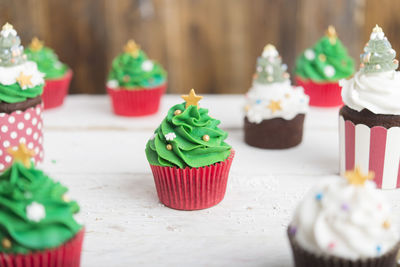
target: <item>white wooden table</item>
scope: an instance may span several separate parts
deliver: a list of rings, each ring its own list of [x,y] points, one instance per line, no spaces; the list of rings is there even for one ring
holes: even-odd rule
[[[337,109],[312,109],[306,118],[303,144],[295,148],[279,151],[263,150],[250,147],[243,142],[242,117],[243,96],[235,95],[204,96],[200,106],[210,109],[210,115],[222,122],[220,127],[230,133],[227,141],[236,151],[230,174],[226,196],[220,204],[210,209],[189,212],[170,209],[159,204],[150,168],[144,152],[146,142],[171,106],[182,101],[177,95],[166,95],[163,100],[161,108],[157,115],[140,118],[130,118],[118,117],[112,114],[108,96],[69,96],[62,108],[44,112],[44,130],[45,162],[40,166],[53,178],[60,181],[69,187],[71,196],[81,204],[80,218],[87,228],[82,261],[82,267],[158,266],[292,266],[291,254],[285,231],[297,203],[308,189],[321,178],[338,173],[338,162]],[[391,198],[396,214],[400,212],[400,193],[395,191],[384,191]]]

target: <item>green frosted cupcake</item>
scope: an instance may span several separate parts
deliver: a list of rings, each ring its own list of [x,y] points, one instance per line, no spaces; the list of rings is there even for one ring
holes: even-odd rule
[[[340,79],[350,77],[354,72],[354,60],[348,55],[347,50],[338,38],[334,26],[329,26],[325,36],[320,39],[313,47],[305,50],[296,60],[295,75],[297,84],[304,87],[305,91],[310,97],[310,105],[317,106],[338,106],[342,104],[340,92],[341,92],[338,82]]]
[[[57,107],[62,105],[67,94],[72,76],[72,70],[65,64],[60,61],[54,51],[50,48],[43,45],[43,42],[36,37],[34,37],[25,52],[29,60],[36,62],[38,66],[39,71],[45,75],[45,84],[44,91],[42,96],[45,109]]]
[[[70,201],[67,196],[67,188],[54,181],[32,165],[30,159],[34,153],[28,149],[21,143],[17,150],[13,149],[9,151],[14,158],[13,164],[0,177],[0,262],[6,262],[5,266],[20,266],[15,264],[20,261],[27,263],[33,260],[39,260],[44,262],[42,267],[55,266],[56,263],[48,261],[49,257],[60,257],[64,263],[56,266],[79,266],[80,253],[84,234],[83,227],[74,219],[74,215],[79,212],[79,205],[74,201]]]

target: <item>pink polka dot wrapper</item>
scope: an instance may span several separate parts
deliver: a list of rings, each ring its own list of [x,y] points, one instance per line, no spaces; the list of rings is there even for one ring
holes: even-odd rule
[[[184,170],[176,167],[167,167],[150,165],[153,173],[155,184],[160,202],[171,208],[181,210],[196,210],[209,208],[216,205],[224,199],[230,169],[235,153],[232,148],[230,156],[225,161],[216,163],[205,167],[194,168],[186,167]]]
[[[9,148],[16,148],[21,143],[25,143],[28,149],[32,150],[36,153],[33,159],[34,163],[42,162],[43,158],[43,138],[42,129],[43,125],[42,118],[42,112],[43,108],[42,104],[39,104],[34,107],[29,108],[24,111],[15,111],[10,114],[4,113],[0,113],[0,171],[4,171],[12,162],[12,158],[8,151]]]
[[[68,70],[66,74],[61,78],[57,79],[48,79],[45,81],[45,85],[43,91],[42,97],[44,105],[44,109],[49,109],[61,106],[63,104],[65,97],[68,93],[69,86],[72,78],[73,74],[72,70]]]
[[[79,267],[80,265],[81,253],[84,236],[84,228],[74,237],[70,240],[64,244],[56,248],[43,251],[26,254],[14,254],[0,253],[0,266],[15,267]]]
[[[107,87],[107,91],[111,99],[113,110],[115,114],[122,116],[144,116],[153,114],[157,112],[159,108],[161,97],[165,93],[167,84],[165,83],[157,87],[129,90],[122,88],[111,88]]]

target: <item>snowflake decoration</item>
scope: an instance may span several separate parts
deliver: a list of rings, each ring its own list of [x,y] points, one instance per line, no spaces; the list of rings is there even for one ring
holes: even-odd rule
[[[335,74],[335,70],[333,66],[329,65],[328,65],[324,68],[324,72],[327,77],[333,77]]]
[[[112,88],[116,88],[120,85],[119,84],[117,80],[109,80],[107,83],[107,87]]]
[[[309,49],[307,49],[304,53],[304,54],[306,58],[306,59],[310,60],[314,60],[315,58],[315,52],[313,50]]]
[[[150,136],[150,140],[154,140],[157,135],[156,133],[153,133],[151,137]]]
[[[30,221],[39,222],[46,217],[45,207],[41,204],[36,202],[33,202],[27,206],[26,209],[26,213],[27,217]]]
[[[171,141],[175,139],[176,138],[176,134],[173,132],[169,133],[168,132],[165,136],[165,137],[167,141]]]
[[[148,72],[152,70],[154,66],[153,62],[151,60],[147,60],[143,62],[141,66],[144,71]]]

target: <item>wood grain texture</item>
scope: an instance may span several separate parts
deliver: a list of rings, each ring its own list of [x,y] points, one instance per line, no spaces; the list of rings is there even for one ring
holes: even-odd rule
[[[400,2],[389,0],[376,1],[372,0],[340,0],[336,1],[324,0],[319,1],[309,0],[112,0],[82,0],[78,1],[62,0],[0,0],[0,24],[8,20],[15,25],[26,45],[33,36],[39,36],[58,53],[59,57],[71,66],[75,73],[72,85],[71,93],[105,93],[104,84],[112,59],[119,53],[127,39],[134,38],[150,57],[160,62],[169,72],[169,93],[182,93],[193,87],[200,93],[245,93],[249,88],[256,61],[266,43],[275,44],[292,73],[296,56],[320,38],[329,24],[335,25],[341,39],[357,62],[364,44],[368,39],[372,27],[378,22],[383,28],[394,48],[400,51],[400,37],[396,34],[400,27],[400,19],[397,13],[400,7]]]

